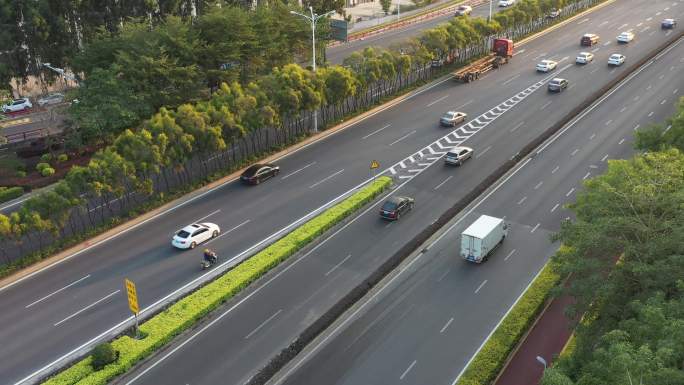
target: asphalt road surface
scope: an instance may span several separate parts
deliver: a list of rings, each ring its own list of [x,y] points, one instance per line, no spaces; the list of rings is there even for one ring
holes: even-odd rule
[[[375,36],[371,36],[362,40],[357,40],[337,46],[327,48],[326,53],[326,57],[327,61],[333,64],[341,64],[343,60],[355,51],[359,51],[371,46],[378,47],[387,48],[396,43],[412,37],[418,36],[423,30],[431,28],[448,21],[454,17],[454,14],[446,14],[426,21],[383,33]],[[474,7],[470,17],[487,17],[489,13],[489,4],[486,4]],[[506,8],[500,8],[495,5],[492,9],[494,13]]]
[[[450,81],[442,83],[327,140],[285,159],[281,164],[293,174],[288,179],[272,181],[252,190],[231,185],[220,191],[224,199],[228,191],[236,200],[244,190],[256,201],[267,188],[278,188],[259,202],[270,207],[259,219],[255,205],[230,203],[231,211],[218,204],[230,204],[210,194],[192,207],[209,200],[215,205],[194,211],[195,218],[222,208],[237,225],[247,220],[236,213],[247,210],[250,222],[211,245],[222,255],[233,255],[245,238],[255,237],[283,213],[298,208],[300,215],[326,192],[320,187],[335,185],[338,193],[367,177],[370,159],[378,159],[383,166],[398,163],[393,168],[400,183],[395,192],[416,197],[417,209],[397,223],[386,223],[378,219],[373,207],[328,239],[312,252],[292,261],[215,315],[212,321],[189,335],[190,339],[177,341],[170,348],[123,379],[119,383],[151,383],[186,384],[243,383],[275,353],[285,346],[305,327],[420,230],[430,223],[504,161],[512,156],[525,144],[559,119],[590,94],[626,68],[610,68],[604,64],[612,52],[624,52],[630,60],[635,60],[672,35],[659,29],[656,13],[669,6],[670,2],[617,2],[520,48],[520,54],[505,68],[469,85],[456,86]],[[483,124],[469,133],[458,131],[477,152],[475,159],[461,169],[447,168],[438,165],[422,168],[403,167],[397,162],[423,148],[436,148],[434,142],[450,131],[438,128],[434,122],[442,111],[459,106]],[[196,265],[197,257],[169,256],[164,237],[154,232],[163,224],[157,222],[155,228],[142,231],[122,258],[140,258],[130,272],[146,278],[136,280],[147,286],[141,293],[154,289],[176,287]],[[553,249],[552,245],[533,247],[553,229],[551,222],[530,225],[511,214],[514,225],[512,243],[520,242],[525,226],[529,226],[531,246],[520,249],[531,255],[529,265],[517,266],[513,276],[538,269]],[[119,296],[107,307],[99,305],[60,324],[60,328],[81,327],[81,331],[88,330],[95,318],[116,320],[115,305],[125,314],[125,298]],[[542,57],[556,58],[562,62],[556,72],[569,80],[572,86],[564,93],[551,95],[545,92],[545,79],[554,76],[534,73],[533,64]],[[596,61],[586,66],[576,66],[570,62],[579,50],[577,38],[588,29],[607,38],[596,48]],[[611,37],[631,25],[636,26],[637,40],[630,44],[618,46]],[[474,301],[494,312],[511,303],[504,298],[494,302]],[[157,259],[142,254],[127,257],[143,245],[158,253]],[[110,274],[110,290],[117,290],[122,275]],[[644,121],[658,121],[666,115],[653,113]],[[517,282],[514,277],[507,281],[521,289],[527,282]],[[108,292],[102,289],[89,300],[97,300]],[[661,106],[674,103],[676,95],[670,95]],[[573,155],[580,161],[584,157],[579,149]],[[223,210],[209,218],[225,218]],[[680,18],[684,7],[679,6],[675,15]],[[530,205],[530,210],[551,210]],[[619,144],[630,147],[627,139]],[[297,186],[289,185],[295,177]],[[467,287],[474,289],[470,280]]]
[[[559,230],[560,222],[572,214],[562,206],[574,201],[583,180],[603,172],[609,159],[629,158],[634,152],[632,145],[634,128],[663,121],[674,113],[676,100],[684,94],[684,44],[682,42],[629,81],[571,126],[537,156],[526,162],[462,216],[453,221],[425,254],[411,260],[411,264],[354,314],[350,314],[339,327],[339,331],[310,351],[307,359],[298,368],[293,366],[292,374],[280,383],[301,385],[308,384],[451,384],[502,317],[557,248],[549,239],[549,235]],[[481,214],[503,217],[512,224],[509,236],[488,262],[482,265],[467,263],[458,256],[461,232]],[[415,179],[428,189],[446,175],[444,171],[437,168]],[[451,180],[438,188],[444,195],[458,183]]]

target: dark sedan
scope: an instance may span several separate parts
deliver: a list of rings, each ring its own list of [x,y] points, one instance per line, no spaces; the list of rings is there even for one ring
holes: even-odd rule
[[[241,181],[245,183],[254,185],[259,184],[265,180],[275,176],[280,172],[279,166],[271,164],[254,164],[245,170],[240,177]]]
[[[383,205],[380,210],[380,216],[385,219],[392,220],[397,220],[405,213],[413,209],[415,202],[413,198],[402,196],[396,196],[388,199]]]

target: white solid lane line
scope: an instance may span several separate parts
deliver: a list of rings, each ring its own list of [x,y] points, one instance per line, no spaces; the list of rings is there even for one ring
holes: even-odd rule
[[[269,322],[272,320],[282,312],[282,309],[279,309],[279,310],[263,322],[256,328],[243,338],[248,339],[262,328]]]
[[[566,197],[570,196],[574,191],[575,189],[574,187],[572,188],[566,193]]]
[[[90,277],[90,274],[87,275],[53,292],[37,300],[26,306],[24,308],[28,308],[64,290],[86,279]]]
[[[391,146],[401,141],[401,140],[405,139],[411,135],[416,133],[416,130],[414,130],[396,140],[388,145]]]
[[[288,174],[282,177],[281,180],[283,180],[302,171],[307,168],[316,164],[316,162],[314,161]]]
[[[434,190],[437,190],[438,189],[447,182],[454,177],[452,176],[447,177],[444,181],[443,181],[435,187],[434,186]]]
[[[453,321],[455,319],[453,318],[454,317],[450,318],[440,331],[440,334],[442,334],[449,326]]]
[[[543,182],[544,181],[540,181],[536,186],[535,184],[534,190],[536,190],[540,187],[542,186]]]
[[[619,143],[620,145],[624,143],[625,139],[623,138],[619,141],[618,145]]]
[[[78,311],[58,322],[53,325],[57,326],[63,323],[89,309],[106,300],[116,294],[120,292],[120,290],[117,290],[113,292],[93,303]]]
[[[366,139],[371,136],[391,126],[391,124],[387,124],[381,128],[366,135],[362,137],[362,139]]]
[[[476,155],[476,159],[480,158],[482,156],[492,148],[492,146],[490,146],[484,149],[484,150],[480,152]]]
[[[448,95],[445,95],[428,104],[427,103],[427,107],[430,107],[435,104],[447,98],[450,95],[446,94]]]
[[[414,360],[410,365],[403,373],[400,377],[400,380],[403,380],[404,378],[410,371],[415,365],[417,362],[417,360]]]
[[[576,149],[572,151],[571,156],[572,156],[576,155],[579,150],[580,149]]]
[[[338,268],[352,256],[350,253],[347,257],[346,257],[332,268],[327,272],[323,275],[325,276],[327,276],[329,275]]]
[[[521,205],[527,198],[527,196],[525,196],[516,204]]]
[[[608,156],[608,154],[604,155],[604,156],[601,160],[602,162],[606,160]]]
[[[583,178],[581,179],[586,180],[591,174],[591,172],[587,172]]]
[[[215,240],[220,238],[226,235],[248,223],[252,220],[248,219],[243,222],[230,229],[229,230],[222,233],[218,236],[207,241],[206,244],[208,244],[214,241]]]
[[[557,170],[558,172],[559,166],[556,166],[552,171],[552,174],[554,174]]]
[[[516,249],[512,249],[504,259],[504,261],[507,261],[516,251]]]
[[[342,169],[323,179],[310,186],[309,187],[309,188],[313,188],[321,184],[338,175],[344,171],[344,169]]]
[[[534,233],[536,230],[540,225],[540,223],[537,223],[531,230],[531,231],[529,232]]]
[[[554,207],[549,211],[554,212],[559,206],[559,204],[555,204]]]
[[[475,291],[474,293],[477,294],[484,286],[488,281],[489,280],[484,280],[478,287]]]

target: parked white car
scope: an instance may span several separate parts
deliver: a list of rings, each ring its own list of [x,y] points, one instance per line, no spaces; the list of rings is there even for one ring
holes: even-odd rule
[[[181,249],[193,249],[198,245],[208,240],[218,236],[220,232],[219,226],[213,223],[208,223],[196,223],[185,227],[177,232],[173,237],[172,242],[172,246]]]
[[[512,6],[515,2],[515,0],[501,0],[498,2],[498,6],[501,7],[505,7]]]
[[[579,64],[587,64],[593,61],[594,57],[594,54],[589,52],[580,52],[576,58],[576,63]]]
[[[558,63],[556,61],[550,60],[542,60],[541,62],[536,65],[536,70],[540,72],[547,72],[551,71],[556,68]]]
[[[34,107],[28,98],[19,98],[21,99],[16,99],[11,102],[7,104],[2,106],[2,110],[6,113],[9,112],[13,112],[22,111]]]
[[[65,98],[64,94],[58,93],[52,93],[40,98],[37,102],[39,106],[44,106],[49,105],[58,104],[63,102]]]
[[[624,31],[626,32],[622,32],[621,34],[617,36],[617,41],[621,43],[627,43],[631,42],[634,38],[635,37],[634,33],[629,31]]]
[[[622,65],[625,61],[625,56],[620,54],[613,54],[609,57],[608,61],[608,65],[617,66],[618,66]]]

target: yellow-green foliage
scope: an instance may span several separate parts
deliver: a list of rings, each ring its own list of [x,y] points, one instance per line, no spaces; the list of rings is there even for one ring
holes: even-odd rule
[[[327,210],[296,229],[284,237],[192,294],[182,299],[141,325],[140,330],[146,337],[140,341],[123,335],[112,342],[114,349],[120,353],[118,360],[99,371],[94,371],[90,365],[91,357],[88,357],[46,381],[45,385],[104,385],[112,378],[127,371],[131,366],[169,341],[175,336],[192,325],[200,318],[236,294],[245,287],[296,252],[325,231],[349,215],[389,187],[392,180],[388,177],[379,177],[376,181],[337,205]]]
[[[553,269],[549,262],[544,268],[540,274],[511,311],[502,322],[471,363],[459,380],[457,385],[489,385],[500,371],[508,356],[542,309],[551,289],[559,282],[559,276]]]

